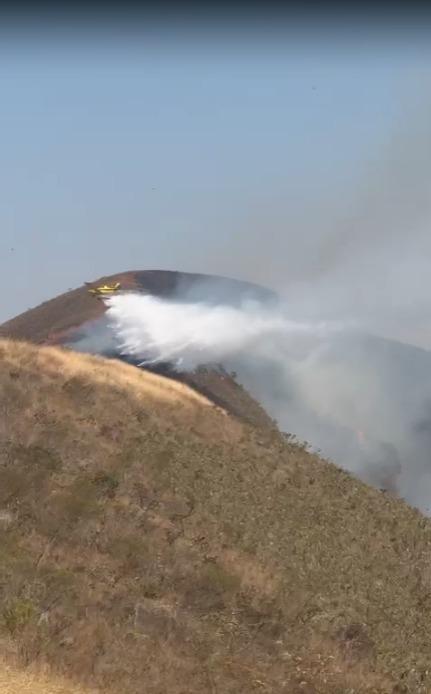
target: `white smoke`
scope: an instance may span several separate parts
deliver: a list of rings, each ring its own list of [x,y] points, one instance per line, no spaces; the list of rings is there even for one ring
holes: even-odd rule
[[[431,457],[429,453],[431,438],[431,379],[424,378],[424,373],[431,372],[431,355],[424,350],[365,335],[352,323],[302,322],[291,319],[288,307],[246,299],[237,305],[213,304],[185,299],[165,300],[142,294],[126,294],[106,298],[108,323],[123,355],[145,365],[167,362],[182,370],[192,370],[200,364],[222,364],[224,368],[234,370],[242,384],[259,400],[283,430],[291,432],[325,455],[371,484],[391,489],[426,512],[431,504]]]

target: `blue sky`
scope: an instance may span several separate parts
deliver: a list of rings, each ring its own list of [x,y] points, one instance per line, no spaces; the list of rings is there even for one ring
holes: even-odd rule
[[[70,37],[62,43],[43,36],[10,39],[0,51],[0,187],[0,264],[0,322],[60,292],[106,274],[129,269],[162,268],[227,274],[280,286],[283,282],[283,253],[297,272],[318,242],[345,215],[346,205],[397,131],[421,105],[424,84],[429,85],[430,55],[420,42],[336,42],[317,36],[258,40],[258,35],[223,41],[215,34],[204,41],[172,33],[164,37]]]

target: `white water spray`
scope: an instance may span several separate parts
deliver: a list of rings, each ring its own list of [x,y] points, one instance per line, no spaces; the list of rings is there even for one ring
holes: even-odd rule
[[[337,326],[324,323],[308,323],[289,320],[280,310],[263,309],[262,305],[255,301],[246,301],[239,307],[224,305],[209,305],[205,303],[163,300],[152,296],[130,293],[125,295],[112,296],[106,299],[108,320],[119,342],[122,354],[140,359],[142,365],[167,362],[185,370],[191,370],[204,363],[224,361],[248,352],[260,354],[268,350],[268,343],[272,342],[274,346],[281,342],[292,353],[302,357]]]

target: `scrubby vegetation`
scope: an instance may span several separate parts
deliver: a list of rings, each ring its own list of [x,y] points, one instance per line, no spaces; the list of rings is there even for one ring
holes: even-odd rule
[[[405,504],[358,482],[270,426],[253,427],[231,416],[184,385],[123,365],[52,348],[37,348],[20,342],[0,341],[0,643],[9,667],[46,670],[93,691],[133,694],[247,694],[255,692],[329,694],[431,691],[429,628],[431,613],[431,523]]]

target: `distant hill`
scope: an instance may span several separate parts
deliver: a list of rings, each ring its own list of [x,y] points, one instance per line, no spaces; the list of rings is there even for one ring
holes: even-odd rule
[[[106,308],[103,302],[96,299],[88,292],[89,286],[83,286],[60,295],[35,307],[0,325],[0,337],[31,341],[38,344],[75,346],[89,323],[100,331],[101,336],[99,353],[106,356],[120,356],[112,348],[103,318]],[[125,272],[102,277],[92,282],[91,287],[120,282],[122,289],[137,291],[160,297],[174,297],[180,295],[194,300],[221,301],[235,305],[245,298],[253,298],[265,302],[277,301],[276,294],[265,288],[246,282],[216,276],[159,270]],[[193,374],[174,374],[165,366],[160,369],[166,375],[182,379],[234,414],[252,423],[268,423],[268,416],[258,404],[250,399],[243,389],[224,372],[205,369]]]
[[[378,694],[431,691],[429,660],[431,522],[406,505],[365,485],[286,439],[271,425],[251,426],[228,413],[188,386],[117,362],[61,349],[0,340],[0,636],[3,656],[21,667],[43,668],[104,694],[181,694],[270,692],[274,694]]]
[[[146,270],[125,272],[102,277],[91,282],[90,287],[120,282],[122,289],[137,291],[165,298],[174,297],[179,294],[195,299],[212,301],[215,299],[234,304],[245,297],[256,298],[262,301],[276,301],[276,294],[268,289],[246,282],[216,276],[160,270]],[[9,337],[15,339],[23,339],[38,343],[58,344],[73,339],[74,331],[87,321],[91,321],[101,316],[106,311],[103,302],[98,301],[88,292],[89,286],[84,285],[76,289],[69,291],[39,305],[0,325],[0,337]]]

